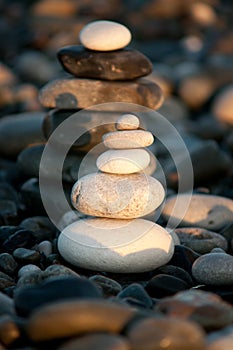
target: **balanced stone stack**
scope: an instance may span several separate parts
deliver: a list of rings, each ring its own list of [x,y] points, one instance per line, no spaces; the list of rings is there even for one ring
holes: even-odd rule
[[[174,248],[172,237],[164,228],[148,220],[140,218],[150,213],[160,206],[164,199],[165,193],[160,181],[144,173],[150,162],[149,152],[144,148],[153,144],[153,136],[151,132],[139,129],[139,120],[135,115],[127,114],[118,118],[116,125],[117,131],[106,133],[103,137],[103,143],[108,149],[98,157],[96,163],[98,171],[82,177],[74,184],[71,196],[72,203],[77,210],[91,217],[76,221],[65,228],[61,233],[58,240],[58,248],[64,259],[74,265],[92,270],[124,273],[149,271],[165,264],[171,259]]]
[[[74,147],[81,151],[89,151],[92,147],[100,142],[103,134],[108,131],[113,131],[114,127],[113,123],[107,125],[106,117],[107,113],[102,114],[94,109],[91,112],[91,107],[99,104],[119,102],[132,103],[145,106],[154,110],[159,108],[163,101],[163,95],[160,87],[153,82],[143,77],[151,73],[152,69],[152,64],[149,59],[137,50],[125,47],[131,42],[131,33],[125,26],[115,22],[109,21],[96,21],[90,23],[84,27],[80,33],[80,41],[82,45],[72,46],[62,48],[58,53],[58,58],[63,67],[72,77],[61,78],[50,82],[41,89],[40,96],[40,101],[44,107],[52,109],[49,113],[44,122],[44,126],[45,136],[48,138],[56,127],[73,113],[88,108],[88,113],[79,113],[76,127],[83,132],[84,136],[78,140]],[[101,124],[106,124],[89,131],[90,127],[90,119],[98,117]],[[113,112],[109,111],[112,117]]]

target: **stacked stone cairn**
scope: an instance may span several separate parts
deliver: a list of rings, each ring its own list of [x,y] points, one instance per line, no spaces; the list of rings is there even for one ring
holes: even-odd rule
[[[134,49],[126,47],[131,42],[131,33],[125,26],[115,22],[109,21],[96,21],[90,23],[83,28],[80,33],[80,41],[82,45],[77,45],[61,48],[58,53],[58,58],[65,71],[73,76],[56,79],[46,84],[40,91],[40,101],[42,105],[50,110],[44,121],[43,129],[46,137],[48,138],[58,125],[75,112],[78,112],[77,122],[74,126],[79,132],[83,134],[75,143],[72,147],[72,151],[85,153],[101,142],[102,137],[104,133],[115,129],[114,123],[108,123],[106,119],[108,116],[108,111],[102,112],[95,110],[94,106],[101,104],[119,102],[132,103],[148,107],[154,110],[158,109],[161,105],[163,101],[163,95],[160,87],[148,79],[141,78],[150,74],[152,70],[152,64],[148,58],[140,52]],[[91,123],[92,119],[96,120],[97,118],[102,127],[91,128]],[[114,112],[118,115],[116,111],[110,110],[109,115],[113,116]]]
[[[111,124],[112,129],[108,130],[104,128],[87,143],[86,151],[95,144],[103,140],[106,151],[98,156],[96,163],[98,171],[81,177],[73,186],[71,197],[72,204],[80,212],[88,216],[69,225],[61,232],[58,242],[58,248],[64,259],[76,266],[99,271],[120,272],[141,272],[151,270],[167,263],[173,254],[174,245],[171,237],[165,229],[151,221],[142,218],[160,206],[163,201],[165,193],[161,184],[154,178],[150,176],[148,170],[151,158],[149,152],[144,148],[153,144],[153,136],[150,132],[141,129],[138,117],[129,112],[118,114],[117,122]],[[63,114],[58,123],[69,115],[63,113],[87,109],[98,104],[120,102],[132,103],[155,109],[159,108],[163,100],[161,89],[155,83],[141,77],[149,74],[152,69],[152,64],[145,56],[136,50],[125,48],[131,40],[131,33],[126,27],[118,23],[107,21],[96,21],[85,26],[80,33],[80,41],[82,45],[63,48],[58,52],[58,57],[65,70],[75,77],[58,79],[47,84],[41,91],[40,100],[45,108],[56,108],[49,117],[53,129],[57,124],[51,121],[51,115],[54,120]],[[95,118],[95,111],[90,115]],[[77,121],[77,128],[82,127]],[[86,119],[81,117],[82,124]]]
[[[160,182],[154,178],[144,173],[150,162],[150,157],[148,152],[145,148],[153,143],[153,135],[148,131],[138,129],[139,119],[134,115],[127,114],[121,116],[117,121],[117,131],[107,133],[103,137],[103,141],[108,150],[98,156],[96,163],[99,171],[82,177],[74,184],[71,196],[73,205],[78,211],[91,216],[68,225],[61,233],[58,240],[58,249],[65,260],[77,266],[94,270],[124,273],[133,272],[142,272],[154,269],[167,263],[172,256],[174,247],[172,238],[166,230],[153,222],[140,218],[150,213],[160,206],[164,198],[164,190]]]

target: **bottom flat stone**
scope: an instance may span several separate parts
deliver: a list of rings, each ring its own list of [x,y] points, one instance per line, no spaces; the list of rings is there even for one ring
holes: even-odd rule
[[[61,232],[58,241],[58,249],[63,258],[73,265],[93,270],[123,273],[133,273],[149,271],[164,265],[171,259],[174,249],[174,244],[171,235],[162,227],[150,221],[142,219],[128,220],[97,218],[87,218],[89,219],[79,220],[68,226]]]

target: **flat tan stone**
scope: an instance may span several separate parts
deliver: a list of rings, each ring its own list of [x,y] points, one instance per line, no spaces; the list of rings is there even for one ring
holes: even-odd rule
[[[95,21],[88,24],[80,31],[79,37],[80,41],[84,47],[91,50],[102,51],[109,51],[118,50],[123,48],[129,44],[131,40],[131,33],[127,27],[119,23],[111,21],[99,20],[100,21]]]
[[[173,196],[169,197],[164,206],[162,213],[165,219],[168,220],[171,225],[187,226],[200,227],[205,228],[208,230],[218,230],[231,223],[233,223],[233,200],[229,198],[213,195],[194,194],[192,195],[190,203],[188,203],[189,195],[185,194],[181,194],[177,196]],[[175,207],[177,199],[179,204]]]
[[[103,141],[105,146],[109,148],[118,149],[136,148],[140,148],[149,146],[154,142],[154,138],[152,133],[148,131],[142,130],[126,130],[124,131],[120,131],[110,132],[106,134],[103,135]]]
[[[26,330],[30,339],[34,341],[44,341],[58,338],[71,337],[85,333],[100,332],[104,332],[117,333],[121,331],[125,325],[131,318],[135,314],[135,310],[106,300],[101,301],[93,300],[79,300],[73,301],[57,302],[47,306],[40,308],[32,314],[28,321]]]
[[[146,150],[142,149],[128,149],[124,150],[109,150],[103,153],[98,157],[96,162],[98,169],[102,171],[107,173],[120,174],[130,174],[135,173],[141,171],[145,169],[149,166],[150,162],[150,154]]]
[[[120,175],[103,173],[92,173],[81,178],[75,183],[72,190],[71,199],[74,206],[77,210],[88,215],[102,217],[124,219],[130,219],[140,217],[148,214],[157,208],[162,203],[165,194],[163,187],[159,181],[152,177],[145,174],[135,173],[137,174]]]
[[[171,259],[174,249],[174,245],[172,237],[164,228],[148,220],[141,219],[127,220],[96,218],[88,218],[90,219],[79,220],[68,226],[61,233],[58,240],[58,249],[63,258],[72,264],[76,266],[99,271],[104,271],[122,273],[134,273],[152,270],[165,264]]]
[[[194,323],[195,322],[185,321],[178,318],[167,317],[161,318],[146,318],[134,324],[129,330],[127,335],[131,346],[133,350],[147,350],[160,349],[183,350],[204,350],[204,333],[201,327]]]
[[[117,102],[133,103],[145,106],[154,109],[158,109],[161,105],[163,101],[163,96],[162,91],[158,85],[148,80],[143,78],[131,81],[110,81],[90,79],[66,78],[51,81],[42,88],[40,92],[39,99],[43,106],[49,108],[70,109],[85,108],[102,103]]]

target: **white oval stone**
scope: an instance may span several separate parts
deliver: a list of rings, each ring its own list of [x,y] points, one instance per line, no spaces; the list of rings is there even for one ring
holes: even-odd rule
[[[124,114],[117,119],[117,123],[116,128],[119,130],[133,130],[138,129],[139,125],[140,125],[140,121],[138,117],[132,114]]]
[[[98,20],[100,21],[95,21],[88,24],[80,31],[79,38],[82,45],[88,49],[92,50],[101,51],[109,51],[118,50],[123,48],[129,44],[132,38],[131,33],[128,28],[121,24],[112,21]]]
[[[146,168],[147,168],[150,162],[150,155],[146,150],[142,149],[127,149],[125,150],[109,150],[101,154],[97,159],[96,164],[99,170],[107,173],[120,174],[130,174],[135,173],[141,171]]]
[[[154,178],[145,174],[136,173],[134,174],[122,175],[102,173],[92,173],[81,178],[74,184],[71,195],[72,203],[77,210],[91,216],[124,219],[131,219],[143,216],[148,214],[157,208],[163,201],[165,194],[164,189],[160,182]]]
[[[106,147],[114,149],[141,148],[149,146],[154,142],[154,138],[152,133],[148,131],[142,130],[123,130],[125,131],[120,131],[110,132],[103,135],[103,142]]]
[[[172,238],[164,228],[150,221],[142,219],[130,220],[118,220],[112,219],[91,218],[80,220],[66,227],[59,236],[58,243],[58,249],[63,258],[72,264],[81,267],[101,271],[124,273],[132,273],[148,271],[156,268],[165,264],[171,259],[174,249]]]
[[[193,194],[191,198],[190,203],[188,203],[189,195],[185,194],[179,194],[181,195],[169,197],[163,208],[162,213],[165,219],[169,220],[169,224],[173,226],[189,226],[200,227],[215,231],[221,229],[227,225],[233,223],[233,200],[224,197],[213,195]]]

